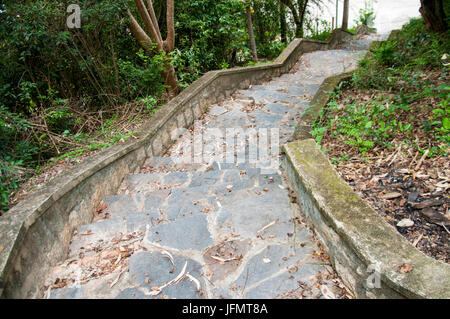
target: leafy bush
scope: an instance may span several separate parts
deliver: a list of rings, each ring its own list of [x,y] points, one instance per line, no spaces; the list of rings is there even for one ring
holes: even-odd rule
[[[376,16],[373,7],[372,1],[366,1],[365,3],[365,7],[360,9],[359,12],[359,18],[354,21],[356,25],[361,25],[361,24],[369,27],[373,27],[375,20]]]
[[[364,59],[360,63],[360,67],[354,75],[353,82],[357,87],[364,88],[399,90],[403,88],[405,90],[417,90],[423,70],[427,71],[442,67],[441,57],[445,53],[450,52],[450,30],[443,34],[438,34],[427,32],[424,25],[423,19],[412,19],[409,23],[403,26],[402,30],[391,39],[380,43],[371,49],[371,53]]]
[[[367,102],[360,102],[353,100],[338,104],[343,86],[338,87],[331,100],[321,112],[320,117],[313,124],[312,134],[318,143],[322,142],[324,136],[328,135],[356,148],[363,154],[376,147],[385,148],[393,147],[393,140],[401,141],[424,153],[424,151],[418,143],[418,136],[422,139],[421,143],[431,150],[428,156],[447,155],[450,144],[450,86],[446,84],[438,85],[434,84],[448,81],[449,69],[443,65],[441,58],[445,53],[450,52],[449,34],[430,34],[425,30],[422,19],[412,19],[402,30],[389,40],[377,44],[360,64],[351,81],[342,85],[347,88],[351,87],[374,98]],[[431,75],[435,78],[432,82],[427,78]]]

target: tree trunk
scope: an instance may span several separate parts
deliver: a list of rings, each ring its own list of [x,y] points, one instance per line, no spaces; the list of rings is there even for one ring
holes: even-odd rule
[[[266,41],[266,26],[265,22],[263,13],[264,11],[264,5],[262,2],[256,1],[253,3],[254,13],[255,13],[253,21],[257,26],[257,31],[255,36],[257,40],[257,42],[261,43],[265,43]]]
[[[295,37],[298,38],[302,38],[303,36],[303,26],[306,9],[308,4],[308,0],[298,0],[298,5],[299,7],[297,11],[297,9],[293,3],[292,0],[280,0],[281,2],[289,8],[293,16],[294,22],[296,26]]]
[[[247,5],[246,10],[247,16],[248,28],[250,39],[251,48],[252,52],[253,60],[255,63],[258,60],[257,53],[256,43],[253,29],[253,25],[252,21],[251,10],[250,5]]]
[[[149,53],[154,54],[155,50],[168,54],[174,50],[175,42],[174,15],[174,0],[167,0],[166,7],[167,38],[163,41],[153,6],[152,0],[147,0],[147,4],[148,8],[146,8],[142,0],[134,0],[140,16],[144,22],[146,30],[142,28],[129,10],[127,12],[130,19],[130,29],[133,35],[143,48]],[[168,87],[168,93],[171,98],[178,93],[178,83],[174,68],[168,59],[164,64],[164,69],[161,73],[165,83]]]
[[[342,28],[343,30],[347,30],[348,28],[349,9],[349,0],[344,0],[343,18],[342,24]]]
[[[306,14],[306,10],[308,5],[308,1],[310,0],[303,0],[303,2],[299,0],[300,10],[301,10],[300,15],[300,19],[301,33],[301,37],[303,37],[303,27]]]
[[[424,19],[425,24],[428,30],[434,32],[442,32],[446,31],[448,27],[443,6],[443,0],[421,0],[421,6],[419,10],[421,14]]]
[[[287,32],[286,15],[285,8],[283,4],[283,3],[280,2],[280,23],[281,39],[283,43],[287,43]]]

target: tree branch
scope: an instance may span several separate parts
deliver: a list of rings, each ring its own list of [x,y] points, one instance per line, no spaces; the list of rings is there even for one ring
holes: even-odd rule
[[[130,17],[131,23],[129,24],[131,31],[136,39],[146,51],[151,51],[152,47],[152,41],[151,39],[141,27],[134,17],[131,12],[127,9],[128,16]]]
[[[163,49],[162,48],[163,43],[159,40],[161,39],[161,35],[157,33],[157,32],[150,16],[142,0],[134,0],[135,3],[140,15],[142,18],[147,28],[149,34],[152,39],[157,45],[159,49]]]
[[[165,42],[166,52],[170,52],[174,49],[175,43],[175,38],[174,17],[174,0],[167,0],[167,38]]]
[[[156,32],[159,37],[159,41],[162,43],[163,41],[161,35],[161,33],[159,27],[158,20],[156,16],[152,2],[152,0],[147,0],[148,7],[151,19],[152,19]]]

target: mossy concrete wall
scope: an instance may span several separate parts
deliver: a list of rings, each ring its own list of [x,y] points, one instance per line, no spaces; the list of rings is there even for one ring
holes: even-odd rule
[[[188,128],[198,119],[208,106],[223,98],[227,98],[235,91],[277,76],[290,70],[302,53],[329,48],[330,42],[301,39],[295,39],[272,64],[209,72],[160,109],[144,126],[136,139],[130,139],[124,143],[108,148],[62,174],[38,190],[31,194],[0,218],[0,296],[4,298],[31,298],[36,297],[48,271],[58,262],[65,259],[73,231],[81,225],[91,222],[95,209],[104,196],[115,194],[123,179],[142,165],[147,158],[163,155],[174,142],[172,133],[175,128]]]
[[[285,165],[289,182],[301,204],[303,213],[319,238],[329,252],[332,264],[347,286],[351,288],[357,298],[450,298],[450,265],[441,262],[424,255],[404,238],[349,187],[340,177],[312,138],[286,144],[282,147],[285,157]],[[406,264],[413,267],[411,272],[404,273],[399,272],[399,267]],[[377,276],[379,276],[379,285],[377,285]]]

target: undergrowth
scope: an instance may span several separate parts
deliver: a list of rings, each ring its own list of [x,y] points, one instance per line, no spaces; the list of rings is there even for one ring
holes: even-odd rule
[[[445,60],[445,55],[450,53],[449,32],[442,34],[434,34],[427,32],[422,19],[413,19],[387,41],[376,44],[360,63],[351,80],[340,84],[333,93],[330,101],[313,124],[312,135],[319,144],[327,136],[342,142],[363,155],[369,151],[378,148],[382,149],[397,147],[398,143],[414,148],[422,153],[428,152],[427,156],[448,155],[448,148],[450,144],[450,104],[449,61]],[[348,158],[344,152],[339,160]]]

